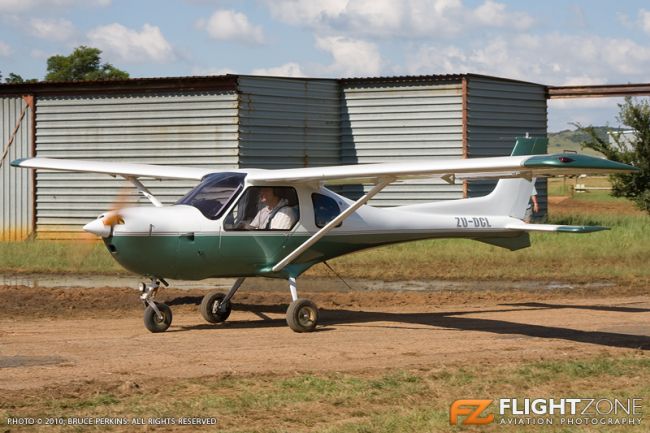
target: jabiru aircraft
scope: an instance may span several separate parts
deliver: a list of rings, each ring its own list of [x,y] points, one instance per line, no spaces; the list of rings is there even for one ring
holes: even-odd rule
[[[129,207],[107,212],[85,225],[84,230],[101,237],[110,254],[125,268],[148,279],[140,284],[141,298],[145,306],[144,324],[152,332],[163,332],[172,324],[172,311],[167,305],[154,300],[162,284],[167,286],[166,278],[192,280],[220,277],[236,277],[236,281],[227,294],[212,290],[203,299],[199,310],[208,323],[224,322],[231,313],[231,300],[246,277],[260,276],[287,279],[292,299],[286,317],[289,327],[296,332],[312,332],[318,323],[318,308],[313,302],[298,296],[296,279],[313,265],[345,254],[376,246],[430,238],[468,238],[513,250],[530,246],[528,231],[583,233],[607,229],[599,226],[571,226],[525,223],[523,219],[535,178],[548,176],[631,172],[638,169],[628,165],[595,157],[570,153],[545,154],[546,138],[518,138],[511,156],[269,170],[245,169],[218,171],[201,168],[42,158],[38,157],[13,161],[15,167],[64,171],[99,173],[127,178],[154,206]],[[384,208],[367,205],[368,200],[390,184],[408,179],[438,177],[449,183],[470,179],[499,179],[495,188],[488,196]],[[139,181],[143,179],[196,179],[199,184],[173,205],[165,206]],[[362,197],[354,201],[325,188],[325,184],[361,184],[373,185]]]

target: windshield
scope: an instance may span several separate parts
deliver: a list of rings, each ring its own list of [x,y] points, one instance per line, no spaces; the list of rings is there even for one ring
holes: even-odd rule
[[[231,201],[243,187],[243,185],[246,174],[242,173],[216,173],[208,175],[203,179],[201,183],[176,202],[176,204],[190,205],[198,209],[207,218],[213,220],[218,219]]]

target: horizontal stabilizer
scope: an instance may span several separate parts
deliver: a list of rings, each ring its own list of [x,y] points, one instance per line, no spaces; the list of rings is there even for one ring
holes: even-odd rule
[[[540,224],[528,224],[522,221],[523,222],[511,223],[506,225],[507,229],[523,230],[528,232],[532,231],[551,232],[574,233],[588,233],[606,230],[610,230],[608,227],[598,226],[578,226],[562,225]]]

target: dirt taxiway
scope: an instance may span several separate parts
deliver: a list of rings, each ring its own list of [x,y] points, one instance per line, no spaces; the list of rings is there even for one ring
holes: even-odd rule
[[[288,329],[284,317],[289,293],[268,282],[254,280],[236,296],[233,314],[225,324],[209,325],[198,314],[198,304],[206,288],[166,289],[161,296],[173,309],[174,322],[166,333],[152,334],[144,329],[136,292],[119,283],[114,287],[44,287],[24,279],[8,284],[5,277],[5,285],[0,287],[0,305],[4,306],[0,324],[0,388],[7,390],[31,389],[47,386],[62,386],[83,380],[115,381],[142,380],[159,377],[186,378],[228,373],[239,374],[346,371],[417,367],[451,363],[512,362],[540,359],[571,358],[603,352],[614,354],[650,349],[650,301],[641,288],[620,287],[606,283],[596,287],[565,284],[523,284],[524,290],[517,289],[519,283],[447,283],[452,289],[412,282],[393,283],[389,287],[378,283],[380,290],[334,290],[338,283],[308,282],[300,296],[312,298],[321,308],[320,325],[315,333],[297,334]],[[389,290],[401,285],[412,290]],[[372,282],[354,282],[371,286]]]

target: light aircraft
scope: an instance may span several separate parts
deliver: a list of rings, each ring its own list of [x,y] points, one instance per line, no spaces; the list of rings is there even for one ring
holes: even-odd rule
[[[289,327],[296,332],[314,331],[318,320],[318,308],[313,302],[298,297],[296,279],[313,265],[344,254],[376,246],[429,238],[468,238],[513,250],[530,246],[528,231],[583,233],[607,229],[599,226],[568,226],[524,223],[523,218],[532,190],[534,178],[561,175],[633,172],[635,167],[603,159],[571,153],[545,154],[546,138],[518,138],[511,156],[269,170],[257,169],[239,169],[217,171],[201,168],[41,158],[37,157],[13,161],[12,166],[39,169],[99,173],[126,178],[154,205],[124,208],[106,212],[84,226],[84,230],[100,236],[110,253],[123,267],[149,279],[140,284],[141,298],[145,306],[144,323],[151,332],[164,332],[172,323],[172,312],[166,304],[153,301],[162,284],[167,286],[166,278],[194,280],[216,277],[237,277],[229,292],[210,291],[201,301],[200,311],[206,322],[217,323],[225,321],[231,313],[231,300],[246,277],[262,276],[287,279],[292,299],[286,317]],[[464,179],[499,179],[495,188],[488,196],[385,208],[367,206],[367,201],[389,184],[407,179],[438,177],[451,184]],[[198,180],[199,184],[173,205],[165,206],[140,182],[141,178]],[[373,186],[355,202],[326,189],[323,184],[354,184],[369,183]],[[266,207],[266,222],[260,223],[260,211]]]

